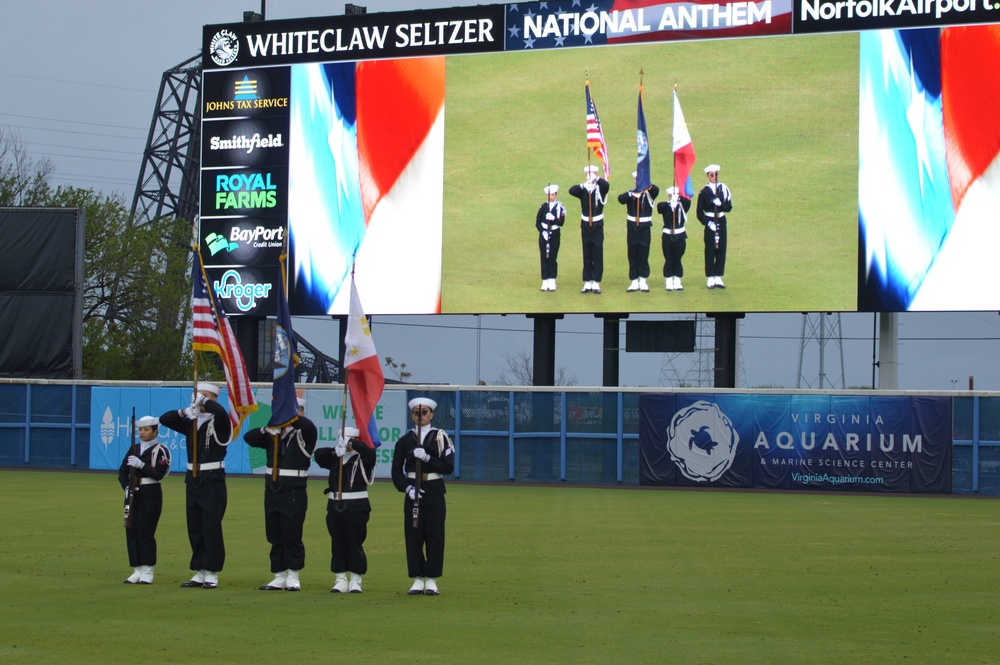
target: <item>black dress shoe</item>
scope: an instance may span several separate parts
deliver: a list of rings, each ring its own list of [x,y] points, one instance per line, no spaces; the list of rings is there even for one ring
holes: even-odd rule
[[[259,590],[264,590],[266,591],[271,590],[282,590],[283,588],[284,587],[273,586],[266,584],[258,586]]]
[[[217,588],[218,584],[214,582],[206,582],[201,585],[203,589],[213,589]]]
[[[197,587],[203,587],[203,583],[192,580],[188,581],[184,582],[179,586],[186,588]]]

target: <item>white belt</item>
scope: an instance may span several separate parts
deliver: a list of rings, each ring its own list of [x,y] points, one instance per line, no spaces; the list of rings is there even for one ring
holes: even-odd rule
[[[554,225],[556,224],[550,225],[542,222],[541,226],[543,230],[549,230],[556,231],[560,230],[561,226],[562,225]]]
[[[585,222],[591,222],[602,221],[605,215],[601,214],[594,217],[581,216],[581,220]]]
[[[141,478],[140,481],[140,485],[160,484],[160,481],[153,478]]]
[[[278,472],[279,477],[308,477],[308,470],[286,469],[279,469]],[[272,467],[265,467],[265,475],[272,475],[273,471]]]
[[[198,465],[199,471],[208,471],[221,469],[225,468],[225,461],[218,461],[220,462],[203,463]],[[193,464],[187,463],[187,471],[192,471],[194,468]]]
[[[716,213],[714,212],[704,211],[705,212],[703,214],[707,217],[716,217]],[[725,217],[725,213],[719,213],[718,217],[720,218],[724,218]]]
[[[650,223],[653,217],[640,217],[639,220],[640,223]],[[626,217],[629,222],[635,222],[636,218],[630,215]]]
[[[426,473],[421,475],[424,480],[435,480],[443,478],[442,474],[436,473]],[[413,472],[409,472],[407,475],[408,478],[415,479],[417,475]]]
[[[368,498],[368,491],[357,491],[355,492],[344,492],[338,497],[337,492],[331,492],[327,495],[331,501],[360,499],[364,499]]]
[[[684,226],[674,230],[665,227],[663,230],[663,234],[670,235],[675,235],[680,234],[686,232]]]

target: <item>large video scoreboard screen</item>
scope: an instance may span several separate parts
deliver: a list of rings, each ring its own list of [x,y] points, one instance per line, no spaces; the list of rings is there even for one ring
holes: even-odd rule
[[[204,32],[201,209],[201,249],[210,280],[231,314],[272,315],[282,246],[289,246],[288,299],[295,315],[346,314],[352,273],[369,314],[1000,310],[994,239],[1000,191],[1000,25],[1000,6],[976,0],[693,2],[543,2],[206,26]],[[711,164],[732,196],[723,236],[725,288],[708,288],[709,259],[720,254],[715,233],[696,212]],[[600,220],[578,194],[591,165],[606,182]],[[681,234],[670,203],[672,186],[692,202]],[[552,184],[566,221],[544,219]],[[684,289],[669,288],[680,241]],[[646,199],[652,214],[629,215],[629,200]],[[580,291],[597,269],[602,290]],[[629,290],[638,270],[650,290]],[[588,275],[584,275],[584,235],[601,250],[587,249]],[[559,285],[543,291],[543,277]]]

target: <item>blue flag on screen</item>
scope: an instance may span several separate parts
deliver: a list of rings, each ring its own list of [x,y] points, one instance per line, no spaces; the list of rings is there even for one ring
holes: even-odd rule
[[[640,85],[638,101],[637,124],[637,161],[635,187],[636,192],[648,189],[651,185],[650,162],[649,150],[643,104],[642,86]]]
[[[283,427],[298,419],[298,405],[295,387],[295,368],[298,363],[296,339],[292,327],[288,303],[285,291],[285,276],[284,261],[286,257],[281,255],[282,275],[278,290],[277,313],[275,332],[273,364],[274,370],[272,400],[272,413],[268,427]]]

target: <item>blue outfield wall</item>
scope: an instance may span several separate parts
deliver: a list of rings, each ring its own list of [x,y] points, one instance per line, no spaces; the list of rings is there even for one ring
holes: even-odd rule
[[[807,403],[812,416],[835,417],[824,404],[840,404],[868,400],[930,398],[945,405],[929,417],[950,418],[951,423],[924,423],[920,426],[950,433],[950,493],[1000,495],[1000,394],[972,393],[962,395],[903,392],[779,391],[714,391],[691,389],[563,389],[456,387],[432,386],[386,387],[379,424],[385,442],[378,457],[384,478],[395,439],[409,424],[404,402],[415,394],[430,396],[439,403],[434,423],[451,434],[456,444],[456,479],[485,482],[559,483],[615,486],[647,484],[650,478],[641,479],[643,462],[640,431],[659,432],[691,405],[708,402],[724,405],[747,403],[750,413],[760,413],[759,405],[790,402],[787,421]],[[93,470],[115,468],[130,440],[129,421],[133,405],[138,416],[159,413],[187,402],[191,387],[180,384],[108,382],[101,383],[1,380],[0,385],[0,467]],[[310,384],[298,386],[306,391],[307,413],[321,426],[321,445],[327,445],[338,422],[343,386]],[[252,473],[257,465],[240,441],[227,457],[227,467],[234,473]],[[182,471],[185,456],[179,441],[170,440],[176,472]],[[761,444],[761,433],[743,424],[744,445]],[[717,449],[693,436],[687,449],[714,453]],[[648,417],[644,425],[641,411],[666,403],[661,416]],[[256,387],[262,402],[270,397],[269,384]],[[705,486],[688,478],[672,484]]]

